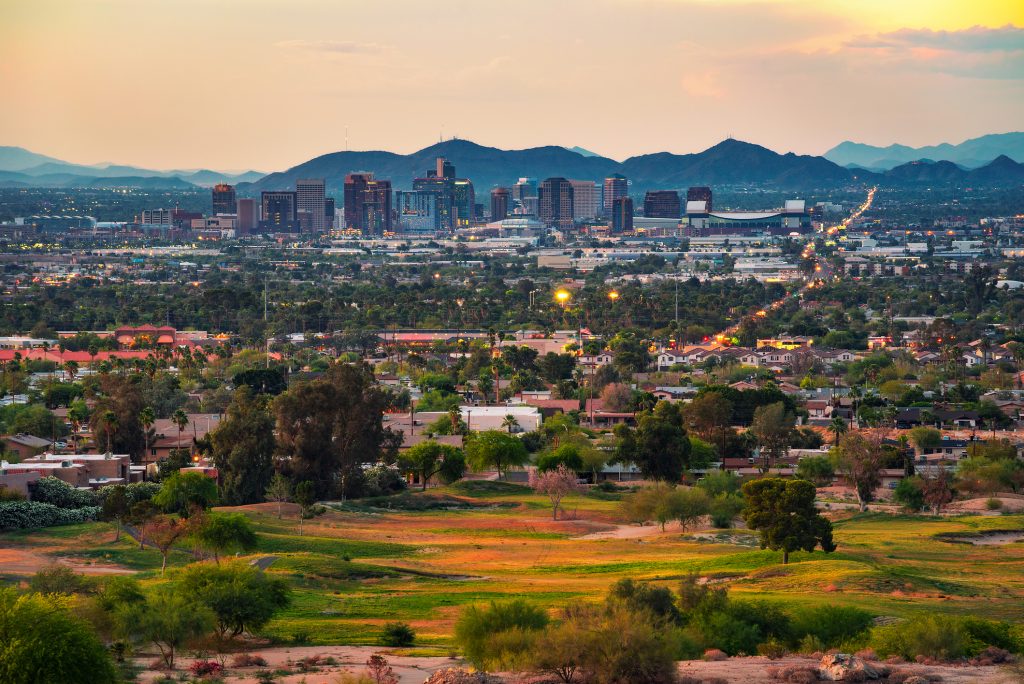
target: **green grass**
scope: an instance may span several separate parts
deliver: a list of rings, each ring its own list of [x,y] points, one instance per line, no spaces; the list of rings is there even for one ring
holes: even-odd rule
[[[258,534],[257,551],[265,554],[309,552],[333,556],[340,559],[346,557],[352,558],[363,557],[375,558],[400,557],[409,555],[414,551],[413,547],[396,543],[347,540],[332,537],[302,536],[293,536],[284,534],[263,532]]]

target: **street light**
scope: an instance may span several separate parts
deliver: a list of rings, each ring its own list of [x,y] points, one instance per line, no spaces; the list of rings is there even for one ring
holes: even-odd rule
[[[613,290],[608,293],[608,298],[613,302],[615,302],[620,296],[620,295],[617,291]]]
[[[565,289],[558,289],[554,294],[554,298],[560,305],[564,306],[568,302],[571,297],[571,293]]]

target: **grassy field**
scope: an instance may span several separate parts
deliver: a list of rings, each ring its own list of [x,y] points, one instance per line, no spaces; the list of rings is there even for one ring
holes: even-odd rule
[[[263,631],[279,640],[320,644],[375,644],[384,622],[407,621],[417,631],[418,643],[444,653],[451,644],[453,624],[464,605],[519,596],[552,609],[577,599],[597,600],[615,580],[628,577],[672,585],[691,572],[728,581],[734,594],[789,603],[829,603],[860,606],[880,616],[902,616],[921,610],[975,614],[1024,622],[1024,542],[980,546],[945,541],[935,536],[985,531],[1024,529],[1024,515],[945,517],[835,514],[836,553],[795,553],[787,566],[781,565],[781,554],[760,550],[746,530],[714,531],[646,530],[645,536],[597,538],[587,536],[618,529],[615,495],[577,496],[564,503],[569,519],[552,521],[547,501],[523,488],[492,483],[464,483],[455,487],[342,507],[305,522],[301,538],[297,533],[296,508],[286,505],[284,520],[276,517],[276,504],[242,507],[261,533],[257,556],[277,556],[269,571],[287,577],[295,589],[293,605]],[[0,536],[0,546],[9,550],[22,546],[43,554],[130,568],[146,579],[158,577],[159,555],[126,540],[115,545],[110,525],[97,523]],[[186,553],[172,555],[174,566],[188,561]]]

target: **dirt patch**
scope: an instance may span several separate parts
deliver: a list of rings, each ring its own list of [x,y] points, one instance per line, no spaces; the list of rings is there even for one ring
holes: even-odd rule
[[[72,557],[62,557],[58,558],[47,554],[43,548],[16,548],[2,547],[0,551],[0,568],[5,574],[16,575],[33,575],[41,569],[54,564],[65,565],[72,568],[77,572],[89,575],[131,574],[135,571],[114,564],[98,563]]]
[[[966,533],[948,533],[935,535],[935,538],[948,543],[961,544],[968,544],[978,546],[993,546],[1009,544],[1024,541],[1024,531],[1018,530],[985,530],[985,531]]]

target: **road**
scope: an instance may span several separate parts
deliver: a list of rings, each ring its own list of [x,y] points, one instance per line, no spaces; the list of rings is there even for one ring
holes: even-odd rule
[[[801,255],[802,259],[812,261],[814,265],[814,275],[807,277],[806,282],[797,290],[773,302],[751,315],[766,318],[771,312],[781,308],[790,298],[799,298],[808,290],[813,289],[832,277],[832,271],[830,265],[826,262],[818,262],[814,240],[808,240]],[[872,206],[877,187],[872,187],[868,191],[865,201],[839,224],[825,228],[819,234],[830,236],[834,235],[841,230],[845,230]],[[734,337],[742,323],[742,319],[738,322],[717,333],[714,339],[720,343]]]

